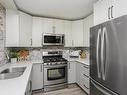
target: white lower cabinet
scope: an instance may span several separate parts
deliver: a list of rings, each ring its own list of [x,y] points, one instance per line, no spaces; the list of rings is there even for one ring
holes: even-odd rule
[[[32,81],[31,74],[27,85],[27,86],[26,90],[25,95],[32,95]]]
[[[44,88],[43,87],[43,64],[41,63],[35,63],[37,64],[33,64],[32,77],[32,90],[36,90]]]
[[[76,65],[76,82],[83,90],[89,94],[89,66],[87,66],[81,63],[77,62]]]
[[[71,61],[69,62],[68,63],[68,82],[69,84],[74,83],[76,83],[76,62]]]

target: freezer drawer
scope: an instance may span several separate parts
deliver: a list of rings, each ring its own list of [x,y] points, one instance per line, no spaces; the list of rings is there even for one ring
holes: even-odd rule
[[[104,87],[98,83],[91,79],[90,82],[90,95],[120,95],[116,93],[111,91],[111,90],[108,89]]]

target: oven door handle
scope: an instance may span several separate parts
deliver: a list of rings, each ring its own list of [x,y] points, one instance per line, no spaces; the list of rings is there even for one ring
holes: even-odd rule
[[[62,64],[60,65],[44,65],[44,68],[58,68],[63,67],[67,67],[67,64]]]

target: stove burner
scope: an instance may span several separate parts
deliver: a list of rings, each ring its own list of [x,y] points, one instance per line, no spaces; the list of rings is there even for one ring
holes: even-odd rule
[[[68,61],[66,59],[62,58],[54,58],[56,57],[52,58],[48,57],[50,58],[43,58],[44,62],[44,63],[53,62],[63,62]]]

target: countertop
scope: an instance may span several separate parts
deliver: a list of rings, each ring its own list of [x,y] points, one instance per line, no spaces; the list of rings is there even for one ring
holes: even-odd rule
[[[69,58],[66,60],[71,61],[76,61],[88,66],[90,65],[89,60],[88,58],[84,59],[76,58]]]
[[[7,68],[16,67],[26,67],[26,69],[23,74],[24,75],[22,75],[19,77],[11,79],[0,80],[0,95],[25,95],[25,93],[29,79],[31,73],[32,67],[32,66],[31,62],[29,62],[23,63],[23,62],[19,64],[18,63],[14,63],[14,64],[9,63],[1,67],[0,66],[0,71],[1,71]]]

